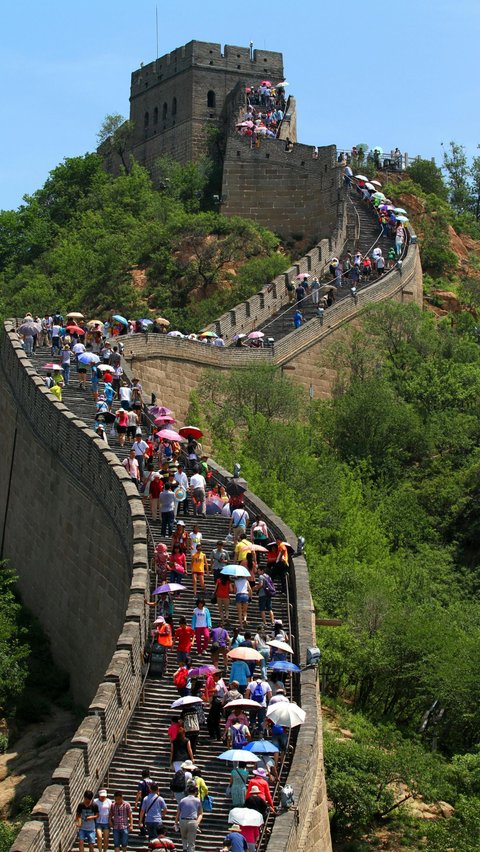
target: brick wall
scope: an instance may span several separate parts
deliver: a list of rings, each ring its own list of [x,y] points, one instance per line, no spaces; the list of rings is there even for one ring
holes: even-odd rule
[[[33,819],[24,826],[12,848],[16,852],[60,852],[69,848],[76,832],[72,812],[87,785],[97,790],[140,694],[144,646],[148,625],[143,601],[148,587],[147,533],[142,503],[117,459],[85,424],[78,420],[49,393],[29,362],[10,323],[4,325],[0,351],[1,435],[4,461],[0,469],[0,522],[4,531],[1,556],[10,560],[18,575],[22,596],[40,620],[51,640],[54,658],[69,671],[76,702],[90,706],[52,780],[33,810]]]
[[[250,140],[234,133],[227,140],[223,176],[221,212],[226,215],[237,215],[252,218],[277,233],[284,239],[304,239],[313,244],[332,232],[335,227],[340,196],[341,172],[336,162],[336,146],[319,147],[318,159],[312,159],[312,146],[296,144],[291,152],[285,151],[285,143],[279,139],[263,139],[259,148],[251,147]]]

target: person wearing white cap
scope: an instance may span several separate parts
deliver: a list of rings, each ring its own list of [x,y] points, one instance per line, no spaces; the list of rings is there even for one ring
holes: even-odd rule
[[[109,843],[109,825],[110,811],[112,804],[112,800],[108,798],[108,794],[106,789],[101,789],[94,801],[98,808],[98,816],[95,822],[98,852],[107,852]]]

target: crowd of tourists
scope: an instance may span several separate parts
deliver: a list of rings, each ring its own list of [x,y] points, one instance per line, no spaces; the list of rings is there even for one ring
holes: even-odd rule
[[[245,111],[240,117],[236,128],[239,134],[250,138],[254,144],[262,138],[277,138],[279,129],[285,114],[286,103],[285,94],[285,80],[275,86],[268,80],[263,80],[257,87],[246,87],[247,102]]]
[[[143,837],[147,848],[193,851],[205,815],[215,809],[212,787],[199,755],[199,743],[207,740],[226,764],[225,787],[222,791],[231,809],[217,848],[234,852],[254,852],[268,815],[292,804],[292,788],[282,787],[281,800],[274,803],[273,796],[289,746],[291,728],[304,722],[305,714],[292,699],[292,680],[300,670],[293,662],[287,626],[283,624],[277,603],[287,588],[291,546],[271,530],[263,518],[252,514],[244,504],[245,485],[238,477],[223,484],[216,481],[201,443],[202,431],[193,425],[174,430],[175,414],[160,404],[144,410],[142,385],[137,379],[125,380],[118,337],[106,341],[104,330],[91,328],[79,314],[65,318],[55,311],[33,336],[29,327],[37,319],[28,314],[18,328],[28,355],[54,356],[59,364],[34,362],[51,392],[60,400],[62,388],[73,382],[80,393],[91,394],[92,419],[98,435],[128,453],[122,464],[139,491],[151,524],[159,537],[151,567],[157,586],[146,603],[153,611],[151,642],[146,650],[152,675],[167,680],[177,691],[161,757],[171,768],[170,784],[159,784],[153,769],[147,768],[154,755],[145,754],[146,767],[138,781],[135,800],[129,802],[121,789],[86,790],[76,809],[79,850],[106,852],[112,837],[115,850],[127,850],[133,834]],[[209,517],[226,517],[224,537],[214,542],[208,537]],[[186,612],[182,595],[192,600],[190,615],[178,615],[179,608]]]

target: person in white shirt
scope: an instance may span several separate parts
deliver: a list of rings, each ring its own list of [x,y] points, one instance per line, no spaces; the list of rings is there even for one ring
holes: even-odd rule
[[[197,472],[190,477],[190,488],[193,499],[193,507],[194,515],[199,515],[206,518],[206,481],[203,475]]]
[[[213,339],[213,345],[217,346],[218,347],[223,347],[225,346],[225,342],[223,339],[222,335],[219,335],[217,338]]]
[[[130,386],[125,385],[121,385],[119,389],[119,396],[120,402],[123,408],[128,411],[130,408],[131,399],[132,395]]]
[[[200,532],[197,524],[194,524],[192,530],[189,535],[190,547],[190,552],[195,554],[198,544],[201,544],[202,540],[202,533]]]
[[[101,789],[98,794],[98,797],[94,799],[94,803],[98,808],[98,816],[95,822],[97,841],[97,847],[100,852],[107,852],[109,843],[109,824],[110,810],[112,806],[112,800],[108,798],[107,790]]]
[[[131,479],[138,486],[140,480],[140,476],[139,465],[135,455],[135,450],[131,449],[128,457],[124,459],[122,463]]]
[[[141,434],[137,434],[131,449],[135,452],[135,457],[138,463],[140,475],[140,480],[143,481],[144,473],[144,469],[145,453],[148,448],[148,444],[143,440]]]
[[[184,466],[180,463],[177,470],[174,475],[174,478],[177,485],[174,487],[181,486],[185,491],[185,499],[182,501],[177,501],[176,508],[176,514],[180,514],[183,510],[184,517],[189,515],[188,506],[188,493],[189,487],[188,478],[184,470]]]

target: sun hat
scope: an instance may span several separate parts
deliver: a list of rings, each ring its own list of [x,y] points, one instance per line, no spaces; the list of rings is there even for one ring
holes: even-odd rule
[[[235,824],[231,826],[230,826],[228,830],[230,832],[241,832],[241,828],[239,825]]]
[[[108,796],[107,791],[106,789],[102,789],[98,791],[98,796]]]
[[[263,768],[259,768],[254,770],[253,769],[253,774],[261,777],[264,778],[267,776],[267,773],[265,769]]]
[[[258,786],[254,785],[253,785],[250,790],[250,793],[260,793],[260,789]]]
[[[188,759],[181,764],[181,768],[184,770],[193,770],[197,768],[195,764],[190,760]]]

